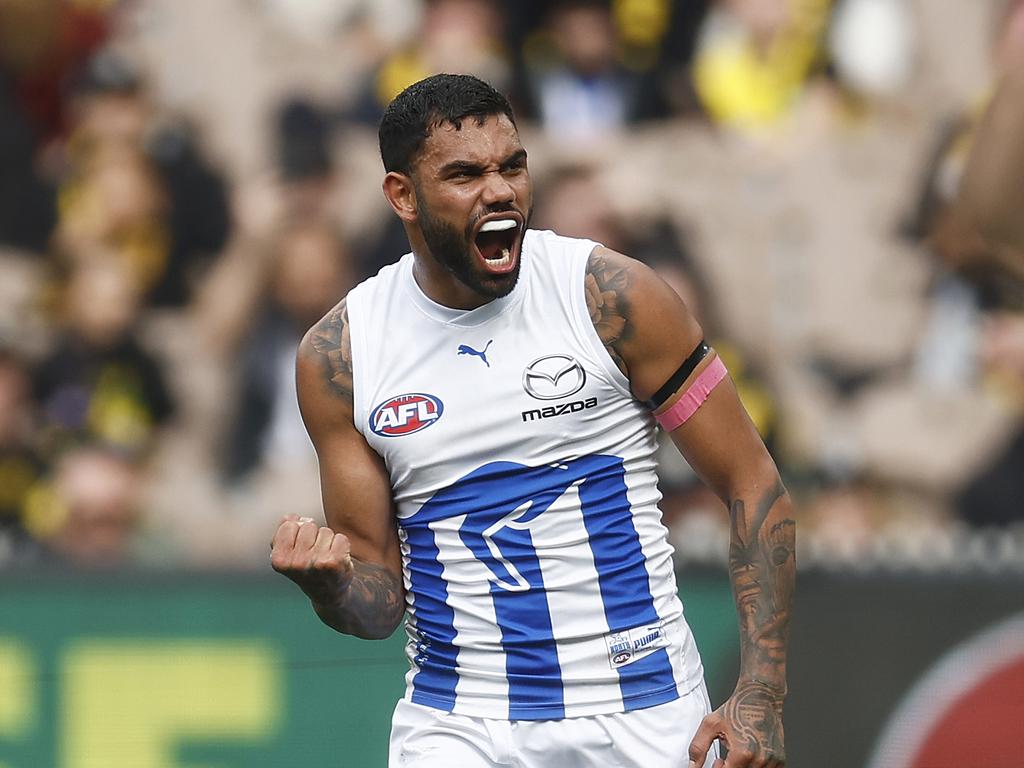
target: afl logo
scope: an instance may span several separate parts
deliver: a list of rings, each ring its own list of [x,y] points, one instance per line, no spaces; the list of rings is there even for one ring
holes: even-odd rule
[[[573,357],[563,354],[554,354],[538,358],[528,365],[523,373],[523,387],[531,397],[541,400],[554,400],[570,396],[581,390],[586,382],[586,374],[581,364]]]
[[[443,404],[438,398],[428,394],[413,393],[394,397],[377,406],[370,415],[369,426],[374,433],[386,437],[409,435],[427,428],[439,420],[443,412]]]

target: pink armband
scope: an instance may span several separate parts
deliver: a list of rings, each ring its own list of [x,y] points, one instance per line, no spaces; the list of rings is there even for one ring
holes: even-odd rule
[[[669,408],[655,417],[662,428],[667,432],[671,432],[687,421],[705,401],[711,392],[727,375],[726,367],[720,358],[716,357],[698,376],[678,400]]]

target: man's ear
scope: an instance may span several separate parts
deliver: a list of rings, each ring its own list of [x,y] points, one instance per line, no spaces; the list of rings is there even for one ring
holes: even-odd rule
[[[383,181],[383,192],[388,202],[402,221],[408,223],[412,223],[416,221],[418,214],[418,207],[415,187],[410,176],[404,173],[393,171],[386,174]]]

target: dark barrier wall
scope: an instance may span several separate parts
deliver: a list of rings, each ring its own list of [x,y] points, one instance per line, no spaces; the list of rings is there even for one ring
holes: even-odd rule
[[[1024,768],[1024,578],[1005,576],[975,577],[906,576],[882,578],[825,577],[819,574],[802,577],[798,589],[797,619],[791,640],[790,701],[787,717],[787,743],[794,768]],[[957,718],[965,709],[971,711],[970,719]]]
[[[332,766],[376,768],[385,764],[391,710],[404,689],[405,660],[401,630],[387,642],[369,642],[341,636],[320,624],[299,591],[279,576],[164,577],[142,574],[60,578],[38,574],[2,574],[0,584],[0,768],[296,768]],[[708,649],[708,667],[727,665],[735,656],[734,620],[727,583],[716,577],[693,577],[686,605]]]
[[[403,689],[402,632],[384,642],[365,642],[337,635],[319,623],[298,591],[283,579],[266,576],[159,576],[138,574],[80,577],[17,573],[0,576],[0,768],[302,768],[309,766],[384,767],[390,711]],[[969,580],[844,579],[805,575],[801,580],[793,646],[787,736],[792,768],[865,768],[897,705],[945,652],[1023,609],[1024,580]],[[721,574],[685,573],[679,576],[687,612],[701,648],[713,699],[719,701],[731,690],[736,666],[735,616],[728,582]],[[1024,699],[1011,676],[995,693],[1017,690],[1015,738],[1021,739]],[[887,737],[901,755],[921,739],[898,730]],[[940,765],[906,762],[907,768],[944,768]],[[977,652],[992,658],[991,643]]]

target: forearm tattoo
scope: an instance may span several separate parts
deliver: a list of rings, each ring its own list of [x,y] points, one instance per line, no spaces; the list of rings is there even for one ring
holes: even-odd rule
[[[779,481],[758,499],[749,512],[743,498],[730,502],[731,534],[729,566],[739,617],[741,648],[741,674],[735,693],[725,705],[725,714],[737,725],[740,744],[758,752],[780,755],[783,748],[782,707],[785,692],[786,657],[792,601],[795,584],[795,521],[770,512],[787,493]]]
[[[405,604],[402,580],[384,567],[353,560],[352,578],[346,588],[331,602],[314,602],[317,613],[325,623],[343,633],[367,639],[380,639],[388,637],[400,622],[405,610]]]
[[[585,292],[587,307],[592,321],[603,344],[614,362],[624,375],[628,375],[627,367],[616,347],[617,342],[629,340],[634,331],[628,318],[629,306],[627,295],[631,281],[629,270],[622,266],[610,264],[604,256],[596,251],[589,256],[585,278]]]
[[[323,358],[323,375],[331,391],[351,404],[353,397],[353,379],[352,356],[347,301],[343,300],[314,326],[310,335],[312,346]]]

